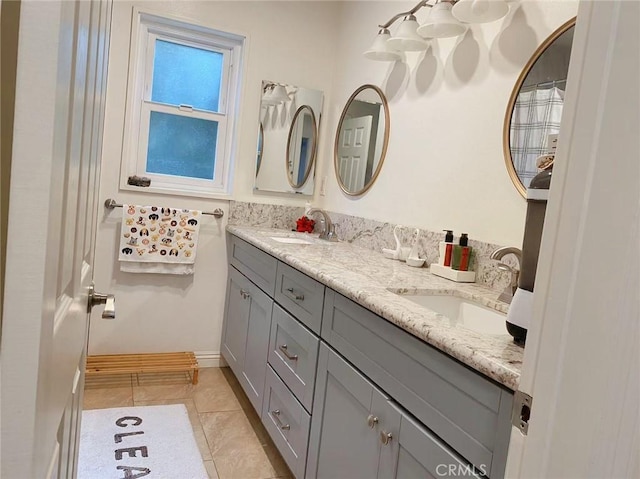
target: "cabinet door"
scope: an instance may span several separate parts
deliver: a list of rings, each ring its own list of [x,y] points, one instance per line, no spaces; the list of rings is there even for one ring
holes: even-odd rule
[[[237,377],[240,377],[243,369],[250,308],[250,302],[247,296],[249,281],[232,267],[230,267],[228,274],[227,292],[226,301],[224,326],[223,331],[221,352],[227,362]]]
[[[264,389],[268,354],[273,300],[257,287],[250,282],[249,299],[250,305],[245,356],[243,370],[243,375],[241,379],[248,397],[259,415],[262,411],[262,401],[264,394]]]
[[[232,267],[229,267],[229,274],[225,322],[222,349],[225,358],[231,367],[258,414],[261,414],[267,361],[273,300],[244,276]]]
[[[399,429],[389,443],[392,447],[394,463],[389,463],[385,457],[381,456],[380,467],[380,474],[397,479],[433,479],[445,477],[450,478],[463,478],[480,477],[479,472],[485,473],[489,471],[477,470],[421,424],[416,421],[405,412],[401,410]]]
[[[371,479],[377,477],[381,443],[376,425],[372,420],[368,425],[368,419],[372,412],[373,403],[379,400],[383,403],[387,400],[368,380],[323,343],[320,348],[320,352],[309,448],[306,478],[328,478]]]

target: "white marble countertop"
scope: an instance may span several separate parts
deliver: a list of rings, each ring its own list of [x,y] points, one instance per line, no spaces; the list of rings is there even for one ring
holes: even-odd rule
[[[492,334],[480,333],[452,323],[449,319],[407,299],[401,295],[422,294],[445,294],[458,296],[505,313],[509,305],[496,300],[499,293],[474,283],[457,283],[430,274],[426,268],[411,268],[403,262],[383,258],[382,254],[345,243],[329,243],[312,235],[268,228],[228,225],[228,231],[317,280],[468,366],[512,390],[517,390],[524,350],[513,342],[511,337],[505,330],[503,334]],[[288,244],[272,240],[274,236],[309,239],[313,244]]]

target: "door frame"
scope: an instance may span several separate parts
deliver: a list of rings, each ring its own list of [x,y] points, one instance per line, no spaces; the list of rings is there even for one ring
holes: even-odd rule
[[[512,430],[506,477],[638,477],[640,473],[640,391],[639,358],[640,324],[638,257],[640,205],[640,145],[637,135],[640,125],[638,30],[640,3],[620,0],[605,2],[580,2],[570,66],[562,132],[558,147],[543,234],[534,300],[533,322],[528,335],[519,389],[533,397],[528,435],[524,437],[516,428]]]

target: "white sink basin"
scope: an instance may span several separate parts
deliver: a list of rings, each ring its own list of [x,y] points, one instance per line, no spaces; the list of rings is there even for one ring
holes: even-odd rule
[[[402,295],[402,297],[427,308],[448,318],[452,327],[459,326],[484,334],[507,334],[505,321],[507,316],[500,312],[459,297],[447,295]]]
[[[269,238],[277,242],[291,244],[315,244],[311,241],[309,241],[305,239],[300,238],[288,237],[277,236],[273,236]]]

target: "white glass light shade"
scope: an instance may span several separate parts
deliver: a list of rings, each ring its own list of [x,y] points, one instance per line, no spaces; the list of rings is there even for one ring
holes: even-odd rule
[[[398,61],[402,59],[402,54],[389,46],[387,42],[390,37],[390,33],[388,29],[383,29],[377,35],[370,49],[364,52],[364,56],[368,59],[382,61]]]
[[[486,23],[494,21],[504,17],[509,12],[509,7],[505,0],[460,0],[452,7],[452,13],[458,20],[469,23]]]
[[[283,85],[277,85],[273,90],[272,94],[272,98],[275,103],[276,104],[280,104],[285,102],[289,100],[289,97],[285,88]]]
[[[274,88],[267,88],[266,92],[263,95],[261,102],[264,105],[271,106],[277,104],[277,102],[274,97]]]
[[[427,49],[428,43],[424,38],[417,34],[417,30],[419,26],[415,16],[411,15],[403,20],[398,29],[395,35],[387,40],[387,43],[392,49],[400,51],[422,51]]]
[[[467,31],[467,26],[462,24],[452,15],[451,11],[452,5],[448,2],[440,2],[433,6],[426,22],[418,28],[417,33],[426,38],[441,38],[458,36],[463,34]]]

